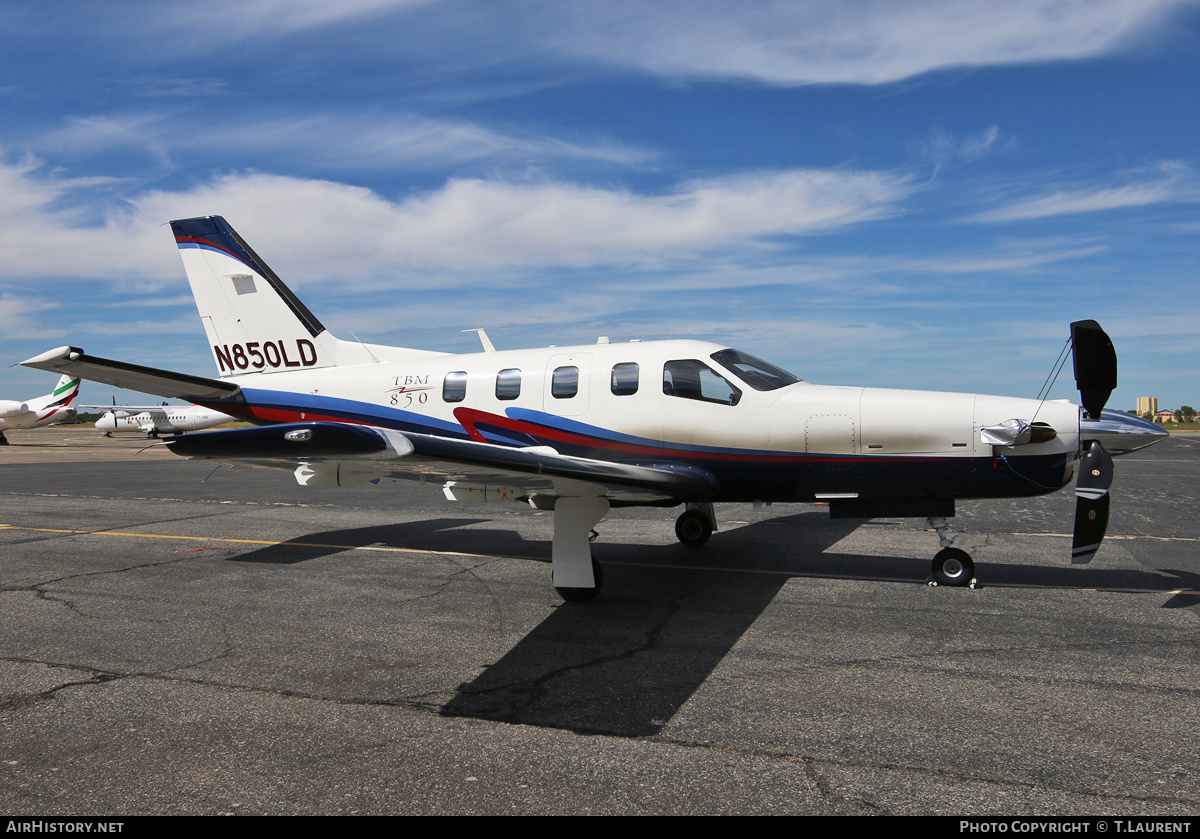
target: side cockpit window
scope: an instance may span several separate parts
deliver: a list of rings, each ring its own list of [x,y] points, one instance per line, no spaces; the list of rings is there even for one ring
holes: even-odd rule
[[[749,354],[733,349],[726,349],[712,354],[711,358],[730,371],[748,385],[758,391],[769,391],[800,382],[802,379],[779,367]]]
[[[663,383],[663,394],[677,397],[728,405],[737,405],[743,393],[726,379],[698,359],[668,361],[664,366]]]

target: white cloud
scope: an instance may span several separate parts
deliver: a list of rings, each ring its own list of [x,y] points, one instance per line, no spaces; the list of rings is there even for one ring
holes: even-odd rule
[[[43,312],[56,308],[57,304],[26,295],[6,294],[0,295],[0,333],[5,341],[38,340],[49,340],[64,335],[62,328],[47,329],[38,327],[37,320]]]
[[[729,248],[766,243],[771,237],[809,235],[892,215],[914,187],[906,177],[887,173],[849,170],[790,170],[761,172],[686,183],[666,194],[648,195],[569,183],[453,180],[440,189],[393,202],[368,189],[333,182],[257,173],[225,175],[185,192],[151,192],[132,199],[126,208],[107,212],[103,226],[81,226],[76,212],[56,209],[73,184],[55,179],[29,163],[0,167],[0,246],[7,255],[0,277],[87,277],[119,279],[128,286],[179,276],[169,232],[161,226],[167,219],[222,214],[272,263],[288,261],[299,280],[321,277],[365,278],[438,269],[607,265],[695,257]]]
[[[968,220],[980,222],[1001,222],[1034,219],[1095,212],[1165,203],[1190,202],[1200,200],[1200,183],[1189,166],[1176,162],[1167,162],[1148,170],[1139,170],[1123,173],[1124,183],[1117,185],[1067,185],[1013,201],[1001,207],[974,215]]]
[[[199,120],[194,113],[182,110],[74,117],[36,141],[42,153],[91,154],[104,149],[131,149],[146,153],[170,169],[172,156],[197,151],[217,151],[225,155],[267,155],[277,162],[344,171],[438,167],[478,161],[524,162],[564,159],[622,165],[642,165],[656,157],[656,152],[609,140],[556,138],[498,131],[465,120],[435,119],[412,114],[347,114],[332,112],[293,114],[258,114],[255,118],[208,116]]]
[[[931,130],[927,138],[916,143],[915,147],[916,155],[933,163],[935,176],[944,166],[973,162],[1001,150],[1012,149],[1016,144],[1015,138],[1002,136],[999,127],[994,125],[974,134],[959,138],[938,127]]]
[[[630,0],[607,0],[539,10],[560,26],[547,26],[547,38],[562,52],[672,76],[749,78],[776,84],[849,83],[872,84],[891,82],[940,68],[1079,59],[1113,52],[1155,27],[1173,10],[1192,3],[1188,0],[1013,0],[1003,3],[980,0],[850,0],[834,3],[823,0],[767,0],[734,4],[711,0],[663,0],[651,4]]]
[[[223,42],[247,38],[326,27],[339,24],[370,21],[393,12],[430,4],[436,0],[303,0],[210,0],[205,3],[193,6],[173,6],[159,11],[159,19],[164,26],[199,28],[208,36]]]

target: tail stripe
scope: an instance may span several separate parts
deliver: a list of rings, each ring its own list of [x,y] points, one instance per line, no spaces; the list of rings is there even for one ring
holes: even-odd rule
[[[77,389],[80,381],[80,378],[74,377],[57,388],[52,392],[51,396],[57,396],[72,388]]]

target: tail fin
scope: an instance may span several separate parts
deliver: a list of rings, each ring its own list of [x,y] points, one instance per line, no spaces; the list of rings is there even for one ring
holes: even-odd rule
[[[28,408],[36,413],[39,424],[57,415],[74,410],[74,404],[78,397],[81,379],[64,373],[51,393],[28,401]]]
[[[338,348],[343,343],[334,337],[221,216],[211,216],[170,222],[183,261],[185,270],[221,376],[258,372],[277,372],[338,365]]]

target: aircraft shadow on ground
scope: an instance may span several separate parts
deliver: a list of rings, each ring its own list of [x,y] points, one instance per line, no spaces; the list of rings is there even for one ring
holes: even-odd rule
[[[732,542],[723,545],[720,533],[702,550],[678,545],[649,547],[596,543],[592,551],[605,569],[605,590],[591,603],[564,603],[477,678],[459,687],[456,696],[442,707],[442,714],[592,733],[641,736],[657,733],[705,681],[788,581],[790,573],[735,573],[743,546]],[[830,522],[818,513],[823,527],[811,530],[801,555],[780,559],[780,568],[791,564],[787,559],[803,561],[851,533],[861,521]],[[739,544],[763,528],[772,529],[775,521],[736,529]]]
[[[485,550],[494,554],[519,555],[536,547],[541,543],[523,540],[515,531],[494,529],[467,529],[468,525],[492,522],[492,519],[441,518],[414,522],[324,531],[306,535],[230,557],[228,561],[288,565],[312,560],[367,546],[383,546],[435,552],[478,554]]]
[[[767,520],[717,534],[705,548],[596,542],[592,551],[605,569],[605,588],[591,603],[564,603],[475,679],[458,687],[456,695],[442,707],[442,714],[592,733],[638,736],[656,734],[699,688],[790,579],[803,578],[923,582],[929,574],[928,559],[831,553],[827,550],[863,524],[862,520],[829,520],[822,512],[809,512]],[[428,521],[320,532],[242,554],[229,561],[292,564],[368,545],[435,551],[524,556],[549,563],[549,541],[525,539],[513,530],[468,528],[491,519],[442,518]],[[978,569],[987,586],[1113,588],[1143,591],[1195,590],[1200,581],[1177,571],[1151,572],[984,562]],[[1176,608],[1195,604],[1191,595],[1176,595],[1163,605]],[[930,555],[936,551],[936,539],[930,533]]]

